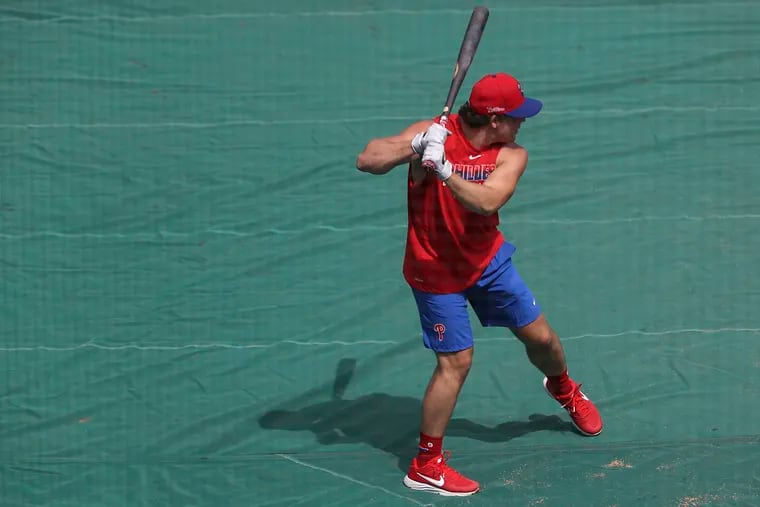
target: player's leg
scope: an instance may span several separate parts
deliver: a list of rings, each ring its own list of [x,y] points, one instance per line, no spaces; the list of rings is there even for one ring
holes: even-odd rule
[[[436,352],[437,364],[427,387],[422,404],[422,411],[421,430],[424,434],[439,437],[443,436],[453,413],[461,389],[465,382],[471,366],[473,354],[473,346],[456,352]]]
[[[579,388],[582,386],[569,377],[565,354],[559,337],[549,324],[534,296],[520,276],[510,258],[501,260],[497,255],[480,280],[467,294],[483,326],[500,326],[509,328],[512,332],[523,344],[530,362],[545,375],[544,386],[548,393],[566,409],[575,425],[581,433],[591,436],[601,433],[603,425],[598,410]]]
[[[557,401],[568,413],[577,429],[583,434],[589,436],[595,436],[601,433],[603,428],[602,418],[597,408],[581,389],[581,384],[574,381],[568,374],[568,369],[560,339],[542,314],[536,320],[526,325],[510,327],[512,331],[525,346],[527,354],[531,361],[545,376],[543,383],[547,393]]]
[[[464,496],[476,493],[479,489],[478,483],[464,477],[447,465],[448,453],[443,451],[443,439],[454,410],[459,394],[471,367],[473,355],[473,338],[465,299],[462,294],[437,295],[413,291],[419,312],[424,346],[434,352],[436,357],[436,366],[429,382],[423,398],[418,455],[413,459],[408,472],[404,479],[404,484],[413,489],[427,491],[449,496]]]
[[[563,380],[563,375],[567,370],[566,360],[563,347],[558,335],[551,327],[543,314],[537,309],[538,314],[535,319],[526,324],[522,324],[518,321],[509,326],[512,332],[524,344],[528,358],[532,364],[549,378],[555,388],[563,388],[567,386],[557,382]],[[533,298],[531,294],[531,303],[533,307]]]

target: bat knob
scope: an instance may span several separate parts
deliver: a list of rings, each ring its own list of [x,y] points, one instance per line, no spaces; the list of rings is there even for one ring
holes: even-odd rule
[[[434,171],[436,167],[434,162],[430,160],[424,160],[421,165],[425,169],[429,171]]]

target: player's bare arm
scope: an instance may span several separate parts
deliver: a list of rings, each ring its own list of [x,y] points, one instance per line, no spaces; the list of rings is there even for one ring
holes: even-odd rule
[[[432,120],[423,120],[410,125],[397,135],[372,139],[358,156],[356,162],[356,166],[359,171],[377,175],[385,174],[400,165],[405,165],[414,159],[419,158],[419,154],[424,150],[423,137],[430,132],[430,128],[433,124]],[[441,141],[446,138],[441,134],[436,134]],[[415,152],[415,141],[419,151]]]
[[[453,173],[445,181],[447,186],[461,204],[470,210],[483,215],[490,215],[496,213],[513,196],[519,180],[527,167],[528,153],[522,146],[512,145],[501,150],[496,162],[496,168],[483,183],[470,182]]]

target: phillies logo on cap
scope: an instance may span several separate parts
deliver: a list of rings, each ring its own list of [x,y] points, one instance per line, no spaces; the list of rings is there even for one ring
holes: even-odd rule
[[[488,74],[474,84],[469,99],[470,108],[477,114],[499,114],[519,118],[526,118],[538,114],[542,108],[541,101],[525,96],[521,83],[513,76],[503,73]]]

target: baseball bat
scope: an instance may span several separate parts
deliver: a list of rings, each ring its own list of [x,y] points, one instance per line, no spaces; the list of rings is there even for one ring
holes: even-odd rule
[[[438,123],[445,127],[450,113],[476,52],[484,31],[489,15],[489,11],[486,7],[480,6],[476,6],[473,10],[461,44],[445,104],[439,119]],[[434,170],[435,166],[432,161],[422,161],[423,167],[429,170]]]

